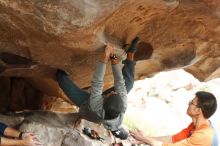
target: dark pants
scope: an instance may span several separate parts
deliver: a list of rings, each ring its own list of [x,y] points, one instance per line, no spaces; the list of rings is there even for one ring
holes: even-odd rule
[[[3,123],[0,123],[0,137],[4,135],[4,132],[7,127],[8,126]]]
[[[63,71],[62,70],[58,70],[56,74],[56,77],[59,84],[60,88],[62,88],[65,94],[78,106],[79,106],[87,100],[89,99],[90,94],[87,92],[81,89],[69,79],[68,75]],[[123,77],[125,81],[125,85],[127,90],[127,94],[132,88],[134,83],[134,74],[135,64],[137,64],[133,61],[125,60],[124,62],[123,60],[124,67],[123,65],[122,71]],[[106,94],[106,93],[111,91],[115,89],[113,88],[114,87],[110,88],[104,92],[102,93]]]

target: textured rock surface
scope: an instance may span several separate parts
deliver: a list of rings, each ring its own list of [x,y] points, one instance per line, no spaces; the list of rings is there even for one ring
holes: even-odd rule
[[[109,146],[113,141],[113,137],[110,132],[104,129],[104,127],[100,125],[96,124],[83,120],[78,120],[78,118],[77,114],[71,113],[67,114],[63,114],[47,112],[42,112],[38,111],[40,112],[26,112],[18,114],[8,115],[9,116],[4,115],[0,115],[0,122],[7,123],[9,126],[17,128],[25,132],[34,132],[45,146],[76,146],[74,145],[81,146]],[[93,140],[91,139],[87,136],[82,133],[82,129],[85,127],[88,127],[95,130],[105,139],[104,144],[101,142],[97,140]]]
[[[61,96],[65,99],[68,100],[58,88],[56,82],[53,81],[55,69],[60,68],[70,72],[73,80],[82,87],[88,87],[90,82],[97,58],[102,50],[105,42],[111,42],[119,48],[124,43],[129,43],[136,35],[140,36],[141,40],[139,47],[149,47],[149,43],[152,47],[149,59],[141,62],[137,63],[136,79],[138,79],[153,75],[161,71],[179,68],[183,68],[201,80],[209,79],[219,77],[220,55],[220,5],[218,0],[140,0],[114,0],[110,1],[106,0],[73,0],[49,0],[45,1],[31,0],[0,0],[0,75],[12,77],[25,77],[26,80],[39,90],[51,96]],[[110,68],[107,70],[106,81],[110,81],[105,86],[109,86],[112,84]]]
[[[63,111],[68,112],[77,110],[65,95],[54,80],[54,75],[57,68],[60,68],[71,73],[71,78],[82,88],[89,88],[95,65],[104,46],[104,42],[109,42],[115,45],[121,51],[121,46],[125,43],[129,43],[137,34],[141,40],[138,48],[148,48],[149,52],[145,52],[148,59],[137,63],[136,70],[136,79],[140,79],[148,76],[151,76],[161,71],[182,68],[191,73],[200,80],[209,80],[220,76],[220,0],[110,0],[9,0],[0,0],[0,111],[4,112],[27,109],[40,109],[54,111]],[[23,116],[7,118],[5,122],[14,127],[24,121],[19,129],[32,131],[36,132],[47,146],[58,146],[63,145],[67,146],[76,145],[103,145],[102,143],[91,141],[86,137],[82,136],[80,132],[71,127],[75,119],[69,119],[72,115],[67,116],[63,115],[48,113],[34,113],[36,114]],[[108,68],[106,76],[106,82],[105,87],[112,86],[112,78],[110,68]],[[109,136],[105,130],[101,130],[105,136]],[[81,124],[82,127],[87,124]]]

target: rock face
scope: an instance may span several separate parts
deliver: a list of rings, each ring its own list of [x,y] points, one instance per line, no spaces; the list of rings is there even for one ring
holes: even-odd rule
[[[105,42],[109,42],[115,45],[120,51],[123,43],[129,43],[135,36],[139,36],[141,40],[138,48],[149,48],[148,59],[138,62],[136,66],[136,80],[147,76],[151,76],[161,71],[179,68],[183,68],[201,80],[209,79],[219,77],[220,59],[220,5],[218,0],[150,0],[92,0],[94,1],[86,0],[49,0],[45,1],[31,0],[0,0],[0,75],[8,86],[8,90],[4,93],[3,97],[11,96],[11,79],[12,77],[21,78],[31,84],[36,90],[48,95],[62,97],[66,100],[68,100],[59,88],[54,80],[54,74],[57,68],[62,69],[71,73],[71,79],[75,81],[80,87],[85,88],[89,87],[95,65],[103,49]],[[108,68],[106,76],[106,87],[112,85],[110,68]],[[34,91],[29,93],[38,97],[43,97]]]
[[[47,112],[43,112],[37,111],[39,112],[24,112],[19,114],[7,115],[9,116],[4,115],[0,115],[0,122],[6,123],[11,127],[15,127],[19,129],[21,131],[28,132],[32,132],[36,134],[40,140],[44,145],[45,146],[76,146],[74,145],[81,146],[110,146],[113,141],[113,136],[106,130],[105,130],[103,126],[96,124],[83,120],[78,120],[78,115],[73,113],[66,114],[62,114]],[[97,131],[101,137],[105,139],[103,142],[94,139],[90,139],[87,135],[83,134],[82,129],[83,131],[84,127],[88,127],[92,129]]]

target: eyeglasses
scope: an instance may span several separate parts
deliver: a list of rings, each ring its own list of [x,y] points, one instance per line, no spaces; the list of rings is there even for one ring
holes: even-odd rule
[[[188,104],[191,105],[195,105],[193,106],[200,107],[198,105],[193,103],[193,100],[190,100]]]

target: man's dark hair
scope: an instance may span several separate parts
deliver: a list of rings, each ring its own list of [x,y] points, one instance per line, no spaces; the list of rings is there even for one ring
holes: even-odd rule
[[[123,105],[124,107],[122,99],[120,98],[118,94],[114,94],[108,97],[104,100],[104,104],[103,107],[105,111],[105,119],[113,119],[119,116],[120,113],[122,113],[124,108],[123,109]]]
[[[196,94],[195,94],[198,99],[197,103],[198,105],[198,107],[200,107],[202,111],[205,118],[207,119],[211,117],[215,112],[217,108],[217,101],[214,95],[211,93],[203,91],[198,91],[200,92],[196,92]]]

